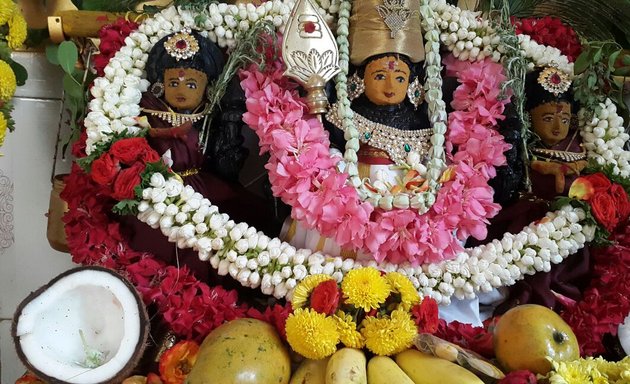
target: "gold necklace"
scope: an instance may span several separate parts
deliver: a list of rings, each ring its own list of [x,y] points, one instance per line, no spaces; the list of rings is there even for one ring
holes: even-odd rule
[[[556,150],[544,148],[531,148],[532,153],[533,153],[549,160],[552,160],[564,162],[574,162],[578,161],[585,160],[587,156],[585,150],[582,150],[582,152],[573,152],[568,150],[573,143],[577,135],[577,131],[575,131],[571,139],[567,145],[564,150]]]
[[[433,132],[432,128],[412,130],[403,130],[382,124],[374,122],[359,114],[355,111],[353,115],[354,124],[359,133],[360,142],[367,144],[373,147],[384,151],[389,155],[390,159],[398,165],[406,163],[408,153],[414,151],[418,153],[421,158],[428,156],[430,147],[430,139]],[[338,110],[338,106],[335,102],[331,107],[326,116],[327,120],[337,127],[342,129],[342,120],[339,115]]]
[[[170,106],[164,104],[167,109],[166,111],[155,110],[144,108],[141,109],[142,111],[158,118],[168,123],[173,127],[176,127],[188,122],[194,123],[204,118],[207,114],[209,107],[207,103],[203,104],[203,108],[200,112],[188,114],[175,112]],[[202,107],[200,105],[194,110],[198,110]]]

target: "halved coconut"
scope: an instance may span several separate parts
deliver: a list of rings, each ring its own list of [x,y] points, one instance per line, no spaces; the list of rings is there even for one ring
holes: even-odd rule
[[[149,319],[144,304],[133,286],[113,271],[99,267],[81,267],[64,272],[49,283],[27,297],[18,307],[13,321],[12,334],[19,357],[28,368],[45,381],[53,383],[93,383],[120,382],[129,375],[142,356],[149,331]]]

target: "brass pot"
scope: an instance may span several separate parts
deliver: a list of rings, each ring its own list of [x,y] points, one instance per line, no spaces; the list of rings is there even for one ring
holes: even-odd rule
[[[66,202],[60,198],[60,194],[65,187],[65,178],[68,174],[61,174],[54,177],[52,188],[50,195],[49,208],[47,215],[48,220],[47,225],[47,238],[49,243],[52,248],[60,252],[69,252],[65,231],[65,225],[61,219],[68,210],[68,206]]]

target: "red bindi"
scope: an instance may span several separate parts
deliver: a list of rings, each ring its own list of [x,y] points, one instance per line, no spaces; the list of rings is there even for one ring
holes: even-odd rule
[[[397,64],[397,62],[393,60],[388,62],[388,69],[390,70],[394,70],[396,68]]]
[[[316,24],[313,22],[309,21],[305,23],[303,27],[305,32],[308,33],[312,33],[316,31]]]
[[[563,111],[563,107],[562,104],[558,103],[557,105],[556,103],[556,112],[559,113]]]

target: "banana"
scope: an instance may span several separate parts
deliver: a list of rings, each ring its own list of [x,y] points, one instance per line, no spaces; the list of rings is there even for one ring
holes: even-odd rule
[[[307,359],[302,362],[296,371],[292,376],[289,384],[325,384],[326,372],[326,368],[329,360],[327,357],[326,359],[316,360]]]
[[[326,384],[367,384],[366,361],[365,354],[359,350],[351,348],[342,348],[336,352],[331,356],[326,369]]]
[[[383,356],[374,356],[369,362],[367,368],[368,384],[415,384],[391,358]]]
[[[395,359],[397,363],[408,376],[412,379],[415,384],[483,384],[483,381],[471,372],[460,366],[447,360],[432,356],[413,349],[410,349],[397,355]]]

